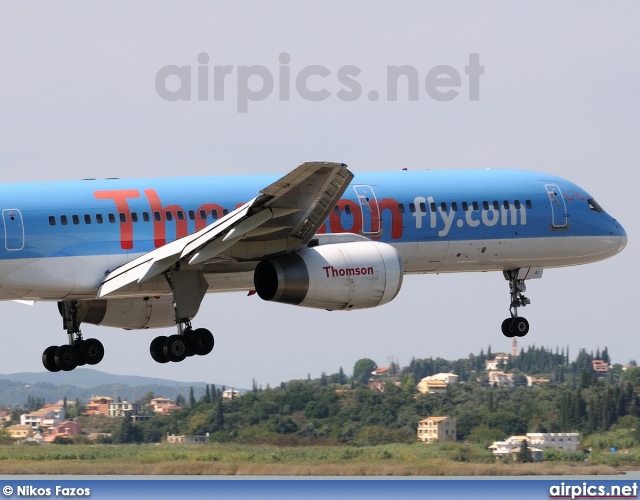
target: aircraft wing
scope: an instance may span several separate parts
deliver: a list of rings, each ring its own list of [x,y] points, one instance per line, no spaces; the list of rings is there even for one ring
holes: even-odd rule
[[[134,283],[142,283],[163,273],[179,263],[181,268],[185,266],[197,266],[211,261],[222,253],[237,260],[255,260],[268,255],[297,251],[308,243],[318,230],[348,186],[354,176],[343,163],[309,162],[301,165],[277,181],[261,190],[257,197],[201,230],[157,248],[110,272],[99,286],[97,296],[104,297]]]

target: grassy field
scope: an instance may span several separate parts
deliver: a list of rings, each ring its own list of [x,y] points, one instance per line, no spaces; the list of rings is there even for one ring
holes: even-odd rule
[[[537,464],[498,463],[489,452],[478,445],[456,444],[438,444],[426,446],[421,444],[387,445],[368,447],[322,446],[286,447],[211,443],[206,445],[148,444],[144,445],[61,445],[39,446],[0,446],[0,474],[76,474],[99,475],[246,475],[319,476],[484,476],[556,474],[560,475],[581,474],[597,475],[617,473],[616,465],[622,466],[630,464],[597,463],[589,465],[582,462],[548,462]]]

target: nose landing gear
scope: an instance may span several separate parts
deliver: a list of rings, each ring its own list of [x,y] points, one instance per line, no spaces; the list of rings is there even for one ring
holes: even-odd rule
[[[509,310],[511,316],[503,321],[501,327],[502,333],[507,337],[523,337],[529,332],[529,322],[523,317],[518,316],[518,307],[524,307],[531,303],[530,299],[523,295],[526,290],[525,279],[541,278],[542,274],[542,268],[523,268],[510,271],[504,271],[504,276],[509,282],[510,294],[511,300]]]

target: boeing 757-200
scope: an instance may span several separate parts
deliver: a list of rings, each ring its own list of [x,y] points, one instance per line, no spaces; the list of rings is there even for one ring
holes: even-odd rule
[[[380,306],[396,298],[405,274],[486,271],[502,271],[510,287],[510,314],[500,326],[506,337],[526,335],[530,326],[518,309],[531,303],[524,293],[526,280],[542,277],[543,269],[589,263],[610,257],[624,249],[627,239],[624,229],[585,190],[570,181],[547,174],[511,170],[401,171],[354,174],[342,163],[312,162],[303,164],[281,178],[274,176],[91,180],[38,183],[8,183],[0,185],[4,245],[0,244],[0,300],[57,301],[69,342],[46,348],[41,358],[49,371],[71,370],[80,365],[99,363],[105,352],[99,340],[82,338],[81,323],[135,329],[177,326],[177,334],[157,337],[150,344],[151,357],[159,363],[183,361],[187,356],[208,354],[214,346],[214,337],[206,328],[191,328],[205,293],[240,290],[255,292],[264,300],[330,310],[347,310]]]

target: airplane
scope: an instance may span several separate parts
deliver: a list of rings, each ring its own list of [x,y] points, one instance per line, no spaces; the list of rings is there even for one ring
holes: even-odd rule
[[[100,340],[82,338],[81,323],[132,329],[177,327],[176,334],[155,337],[150,345],[151,358],[160,363],[183,361],[188,356],[209,354],[214,346],[214,335],[207,329],[191,327],[206,292],[246,291],[268,301],[329,310],[350,310],[380,306],[394,300],[401,288],[404,274],[501,271],[510,286],[509,316],[502,322],[501,331],[506,337],[525,336],[530,324],[517,311],[531,302],[524,294],[527,280],[541,278],[544,269],[596,262],[621,252],[628,240],[624,229],[581,187],[557,176],[514,170],[397,171],[353,174],[344,163],[306,162],[282,177],[262,175],[189,178],[119,179],[10,183],[0,184],[4,245],[0,244],[0,299],[24,302],[57,301],[68,342],[44,349],[41,362],[51,372],[72,370],[78,366],[99,364],[105,353]]]

